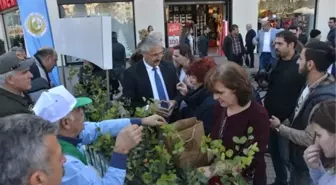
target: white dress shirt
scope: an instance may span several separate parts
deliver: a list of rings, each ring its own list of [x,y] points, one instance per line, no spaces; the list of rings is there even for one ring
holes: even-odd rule
[[[271,45],[270,47],[271,39],[271,30],[267,31],[269,32],[264,32],[264,36],[263,45],[262,52],[269,52],[270,54],[271,50]]]
[[[155,81],[155,74],[153,70],[153,67],[149,65],[144,61],[143,61],[145,65],[149,79],[150,79],[151,88],[153,93],[153,98],[156,100],[160,100],[158,93],[157,88]],[[169,100],[169,96],[167,92],[166,86],[161,72],[159,66],[155,66],[156,70],[160,78],[161,82],[163,85],[164,90],[165,94],[168,99],[166,100]]]
[[[328,69],[328,73],[331,74],[332,74],[332,71],[333,65],[332,63]]]
[[[180,82],[183,82],[184,78],[185,80],[186,75],[185,71],[182,69],[181,70],[179,78]]]

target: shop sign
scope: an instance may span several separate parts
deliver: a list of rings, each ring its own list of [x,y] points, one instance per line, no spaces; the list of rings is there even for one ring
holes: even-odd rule
[[[0,11],[1,11],[11,8],[15,6],[17,6],[17,1],[15,0],[0,0]]]
[[[168,43],[169,47],[173,47],[177,45],[179,45],[180,40],[181,28],[179,23],[168,23],[168,27],[167,25],[168,31]]]

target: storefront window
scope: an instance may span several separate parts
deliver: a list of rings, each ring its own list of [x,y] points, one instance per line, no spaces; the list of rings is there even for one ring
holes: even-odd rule
[[[314,26],[315,6],[315,0],[259,0],[259,18],[262,20],[267,20],[271,21],[273,27],[283,28],[287,28],[291,26],[298,26],[302,27],[304,32],[309,35],[310,30],[312,30]]]
[[[14,10],[16,11],[13,11],[3,14],[4,23],[6,32],[7,41],[9,49],[15,46],[17,46],[25,48],[24,43],[25,45],[24,41],[23,32],[21,23],[20,18],[19,10]]]
[[[168,41],[170,48],[172,43],[176,44],[185,42],[184,38],[188,37],[190,44],[193,54],[198,54],[197,41],[198,37],[202,34],[205,28],[209,28],[210,33],[207,36],[209,40],[209,48],[208,52],[209,56],[217,56],[222,51],[221,47],[217,47],[220,45],[222,36],[224,35],[223,28],[223,20],[228,20],[228,11],[229,7],[227,2],[201,2],[200,0],[200,4],[187,4],[171,2],[166,2],[165,10],[166,16],[167,30],[169,30],[169,24],[179,24],[181,28],[181,36],[179,41],[175,41],[179,37],[172,37],[173,41],[168,36]]]
[[[118,34],[118,42],[124,46],[126,50],[126,56],[130,57],[135,49],[134,21],[133,12],[133,2],[112,2],[108,3],[98,3],[76,4],[60,5],[60,12],[61,18],[79,17],[96,16],[112,16],[112,30]],[[66,56],[67,63],[76,62],[78,59],[74,57]]]

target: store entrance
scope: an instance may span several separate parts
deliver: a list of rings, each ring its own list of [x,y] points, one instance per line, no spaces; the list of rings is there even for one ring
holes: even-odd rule
[[[210,33],[208,35],[209,45],[208,56],[216,56],[220,55],[221,51],[220,43],[223,32],[223,20],[229,21],[229,8],[230,6],[228,1],[210,1],[188,2],[170,2],[167,0],[165,4],[166,35],[167,35],[168,25],[170,23],[179,23],[181,28],[180,43],[188,42],[189,40],[194,55],[198,55],[198,46],[197,42],[198,38],[203,32],[203,31],[207,26],[210,30]],[[192,33],[191,37],[188,32]],[[168,38],[166,43],[169,43]],[[186,37],[190,39],[185,40]]]

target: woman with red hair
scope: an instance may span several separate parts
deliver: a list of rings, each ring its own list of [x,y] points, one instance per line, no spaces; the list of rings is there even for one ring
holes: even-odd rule
[[[186,72],[188,79],[193,89],[189,91],[186,85],[181,82],[177,84],[177,88],[184,97],[184,100],[188,107],[185,107],[181,110],[182,118],[197,117],[197,119],[203,122],[204,127],[206,135],[207,135],[211,132],[211,128],[214,116],[213,117],[213,112],[216,102],[213,98],[213,94],[204,86],[204,80],[206,75],[208,71],[217,65],[211,57],[206,57],[198,61],[191,63],[189,67]]]

